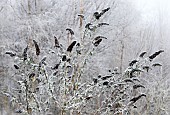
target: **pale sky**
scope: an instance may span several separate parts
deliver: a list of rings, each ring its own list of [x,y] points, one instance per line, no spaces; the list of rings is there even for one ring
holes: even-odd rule
[[[133,3],[134,3],[138,10],[142,12],[143,16],[147,17],[148,19],[150,16],[159,15],[161,14],[164,18],[164,16],[166,17],[170,17],[170,0],[128,0],[131,1]]]
[[[130,1],[135,4],[133,5],[137,7],[136,8],[142,13],[143,20],[144,20],[150,24],[152,23],[153,24],[155,23],[157,25],[157,29],[159,29],[161,27],[162,34],[164,38],[164,45],[166,45],[169,49],[170,40],[169,36],[170,32],[170,0],[128,0]]]

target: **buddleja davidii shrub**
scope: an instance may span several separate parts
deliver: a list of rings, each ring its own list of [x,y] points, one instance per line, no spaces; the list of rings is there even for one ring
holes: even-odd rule
[[[149,77],[154,73],[151,72],[153,72],[156,66],[163,66],[159,63],[154,62],[154,59],[163,52],[165,51],[161,50],[160,50],[148,56],[147,55],[146,56],[147,52],[142,52],[137,59],[133,60],[129,63],[129,66],[125,72],[125,75],[132,80],[135,81],[135,84],[133,84],[133,87],[131,91],[132,91],[132,95],[130,96],[136,97],[137,101],[135,101],[135,108],[130,108],[129,111],[133,110],[133,112],[139,112],[137,113],[146,112],[146,108],[149,108],[147,104],[148,104],[149,99],[150,95],[153,92],[148,92],[149,90],[148,83],[151,82]],[[139,100],[141,97],[141,96],[145,96],[147,98],[143,101]],[[139,105],[139,102],[141,106],[140,107],[136,106]],[[143,93],[142,94],[142,95],[139,94]],[[137,96],[138,95],[140,96]]]
[[[74,36],[74,31],[68,27],[66,30],[68,33],[68,46],[62,45],[58,39],[54,36],[55,42],[55,49],[51,52],[56,55],[58,59],[57,63],[52,65],[48,65],[45,61],[49,58],[47,56],[40,58],[40,60],[36,60],[35,57],[40,57],[41,49],[38,44],[34,39],[33,42],[36,50],[35,55],[37,56],[28,55],[29,46],[25,48],[23,53],[21,57],[21,64],[13,66],[18,70],[19,70],[20,76],[16,81],[18,83],[21,90],[20,94],[21,98],[20,101],[23,108],[16,112],[18,112],[37,113],[37,112],[44,113],[44,112],[48,113],[51,107],[55,106],[60,109],[62,115],[63,114],[71,111],[72,113],[75,109],[79,113],[87,112],[88,111],[94,113],[93,109],[94,110],[100,113],[116,113],[123,112],[127,110],[127,105],[133,105],[137,100],[146,95],[142,94],[131,99],[132,100],[127,100],[130,95],[129,93],[132,87],[132,83],[134,88],[143,86],[134,86],[138,84],[133,83],[135,80],[140,81],[136,78],[142,71],[140,66],[135,65],[139,61],[133,61],[129,64],[129,68],[124,73],[120,73],[116,72],[116,70],[108,75],[95,78],[89,84],[88,82],[82,83],[82,77],[86,75],[84,71],[87,66],[88,60],[96,53],[102,42],[108,38],[100,35],[95,37],[95,33],[97,29],[103,26],[110,25],[106,23],[102,23],[98,22],[102,15],[107,12],[111,8],[106,8],[100,12],[95,12],[94,15],[96,22],[92,23],[87,23],[84,28],[85,30],[83,36],[80,41],[73,40],[70,36]],[[5,52],[12,57],[16,57],[16,54],[11,52]],[[96,101],[101,102],[97,108],[96,106]],[[88,106],[92,102],[91,109],[87,110]],[[156,54],[152,56],[149,58],[152,60]],[[19,102],[15,95],[16,102]],[[99,100],[95,100],[96,97]]]
[[[144,54],[145,56],[146,52],[141,53],[138,59],[132,60],[127,68],[124,73],[119,73],[117,68],[116,67],[113,71],[109,70],[111,72],[105,76],[103,76],[99,75],[99,76],[94,78],[93,81],[94,83],[90,90],[88,90],[89,94],[88,98],[88,101],[95,99],[99,99],[99,103],[93,103],[95,104],[91,107],[95,110],[90,113],[97,112],[95,113],[110,114],[131,114],[131,110],[138,109],[138,113],[140,109],[141,108],[145,108],[145,104],[141,105],[144,107],[138,106],[137,102],[138,103],[139,103],[142,97],[147,97],[146,93],[146,87],[143,82],[141,78],[143,74],[144,73],[148,73],[151,68],[155,69],[152,67],[155,66],[160,66],[160,64],[156,63],[152,63],[153,59],[157,57],[157,56],[164,51],[161,50],[157,52],[145,58],[144,59]],[[145,99],[145,102],[147,102],[147,99]],[[97,110],[96,109],[96,105],[97,107],[98,105]]]
[[[87,41],[80,43],[76,41],[72,41],[67,48],[66,48],[61,45],[56,37],[54,37],[55,41],[55,47],[58,51],[57,52],[60,59],[58,63],[54,65],[49,65],[46,62],[47,57],[42,57],[39,61],[37,57],[41,57],[40,52],[41,54],[41,49],[38,44],[35,40],[32,41],[35,47],[35,56],[27,52],[32,52],[29,45],[23,51],[22,55],[17,54],[10,51],[6,52],[9,56],[19,58],[18,62],[14,66],[16,70],[17,77],[13,80],[17,83],[18,92],[13,94],[11,101],[20,106],[16,110],[17,113],[37,114],[37,112],[42,113],[48,111],[53,104],[53,103],[57,103],[57,107],[61,109],[62,113],[68,110],[78,109],[85,101],[87,95],[87,91],[83,88],[89,88],[89,86],[86,82],[82,87],[80,80],[85,66],[89,57],[92,56],[92,51],[94,51],[96,46],[97,48],[102,41],[102,40],[107,38],[100,36],[95,37],[91,36],[91,32],[93,33],[98,27],[109,24],[103,23],[95,25],[88,23],[85,27],[85,31],[82,39]],[[73,29],[67,28],[66,31],[68,31],[71,36],[74,35]],[[103,10],[98,16],[99,17],[111,8],[108,8]],[[96,18],[97,20],[100,18]],[[87,35],[90,34],[90,36]],[[54,53],[56,52],[51,52]]]
[[[45,68],[46,62],[45,64],[46,57],[43,57],[42,60],[38,61],[34,59],[33,58],[31,51],[29,48],[29,46],[27,46],[24,50],[22,55],[8,51],[5,53],[17,59],[19,61],[15,62],[14,67],[16,70],[16,72],[13,77],[15,77],[13,79],[16,85],[15,87],[14,85],[14,90],[12,95],[11,102],[14,105],[18,105],[15,111],[18,113],[21,113],[30,114],[33,112],[42,110],[41,105],[46,97],[40,96],[45,90],[47,93],[51,93],[52,89],[49,82],[48,81],[47,74]],[[38,45],[36,41],[34,40],[33,39],[34,46],[35,45],[36,53],[37,57],[40,53],[40,50]],[[44,85],[49,84],[46,86]]]

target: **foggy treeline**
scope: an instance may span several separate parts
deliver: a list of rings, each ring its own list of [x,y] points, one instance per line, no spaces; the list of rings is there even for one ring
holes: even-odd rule
[[[1,0],[0,3],[0,90],[0,115],[91,115],[170,115],[170,84],[169,72],[170,68],[169,37],[168,32],[170,25],[165,14],[161,8],[157,10],[154,16],[148,15],[144,15],[135,4],[132,0],[42,0]]]

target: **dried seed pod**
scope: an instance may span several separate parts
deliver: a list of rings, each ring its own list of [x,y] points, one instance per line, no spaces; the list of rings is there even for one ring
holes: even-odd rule
[[[35,73],[31,73],[30,75],[29,73],[29,79],[30,79],[35,76]]]
[[[36,52],[37,57],[40,53],[40,50],[38,45],[36,41],[34,39],[33,41],[35,46]]]
[[[74,35],[74,33],[72,29],[68,28],[66,30],[70,32],[71,35]]]
[[[100,78],[103,80],[105,80],[112,77],[113,76],[109,75],[104,77]]]
[[[100,78],[103,80],[104,80],[108,79],[105,77]]]
[[[136,60],[134,60],[130,62],[129,65],[130,66],[132,66],[139,61]]]
[[[106,37],[100,36],[96,36],[98,37],[94,38],[95,41],[101,39],[108,39]]]
[[[91,96],[87,97],[84,99],[88,100],[92,98]]]
[[[137,108],[137,106],[132,106],[135,108]]]
[[[93,14],[96,19],[99,20],[99,19],[101,16],[102,15],[98,12],[96,12]]]
[[[109,83],[110,82],[107,81],[103,82],[103,85],[108,85]]]
[[[35,80],[36,76],[35,78],[35,73],[31,73],[29,76],[29,80],[34,82],[36,79]]]
[[[142,58],[144,57],[144,55],[148,52],[143,51],[145,52],[143,52],[138,56]]]
[[[129,82],[134,83],[131,79],[125,79],[124,82]]]
[[[101,75],[98,75],[98,78],[101,78]]]
[[[58,40],[56,36],[54,36],[55,40],[55,46],[54,47],[60,48],[60,45]]]
[[[58,69],[58,68],[60,64],[59,62],[58,65],[57,63],[54,67],[50,68],[53,70]]]
[[[58,72],[59,71],[57,71],[53,73],[53,76],[56,76]]]
[[[18,90],[18,93],[22,93],[22,90]]]
[[[107,39],[107,38],[102,36],[98,36],[94,38],[93,42],[94,46],[96,46],[97,47],[100,43],[102,40],[103,39]]]
[[[45,62],[47,57],[46,56],[44,57],[43,58],[39,63],[40,68],[42,64],[46,65],[46,63]]]
[[[147,71],[148,72],[150,68],[149,66],[143,66],[143,69]]]
[[[133,78],[133,81],[137,81],[139,82],[141,81],[137,78]]]
[[[66,71],[68,75],[71,75],[73,71],[73,67],[70,65],[69,64],[66,68]]]
[[[107,23],[100,23],[96,26],[100,27],[104,25],[110,25]]]
[[[134,73],[139,72],[137,73],[144,72],[140,69],[136,68],[134,69],[133,69],[129,72],[130,78],[135,77],[134,74]]]
[[[78,14],[79,17],[84,18],[84,15],[80,14]]]
[[[24,49],[24,51],[22,55],[24,59],[24,61],[27,60],[27,56],[28,46]]]
[[[136,89],[141,87],[142,88],[146,88],[142,85],[138,84],[137,85],[133,85],[133,89]]]
[[[76,50],[77,54],[81,54],[81,50],[80,43],[77,43],[76,46]]]
[[[107,8],[102,10],[102,12],[100,14],[102,15],[111,9],[110,8],[110,7]]]
[[[67,60],[66,55],[63,55],[62,57],[62,61],[66,61]]]
[[[98,80],[99,79],[93,78],[94,85],[95,84],[97,84]]]
[[[85,26],[85,28],[90,29],[88,30],[92,30],[93,29],[89,26],[93,25],[91,23],[87,23]]]
[[[107,8],[102,10],[101,13],[97,12],[96,12],[93,14],[96,19],[99,20],[102,15],[107,12],[110,8],[110,7]]]
[[[133,104],[134,103],[138,100],[143,96],[146,97],[146,95],[144,94],[142,94],[138,96],[131,99],[130,102],[131,100]]]
[[[104,77],[108,78],[111,78],[113,76],[110,75],[108,75]]]
[[[150,61],[151,61],[155,58],[160,54],[165,51],[163,50],[161,50],[156,52],[150,56],[149,57]]]
[[[67,49],[68,52],[71,52],[76,43],[76,41],[73,41],[69,46]]]
[[[96,48],[100,43],[102,40],[103,39],[100,39],[98,40],[93,43]]]
[[[68,60],[67,58],[67,62],[70,62],[71,61],[70,57]]]
[[[80,45],[80,43],[78,43],[75,45],[79,47]]]
[[[161,64],[157,63],[156,63],[152,65],[154,67],[159,66],[163,66]]]
[[[15,69],[19,69],[19,66],[14,64]]]
[[[5,54],[7,54],[12,57],[16,56],[16,54],[12,52],[7,52],[9,51],[5,52]]]

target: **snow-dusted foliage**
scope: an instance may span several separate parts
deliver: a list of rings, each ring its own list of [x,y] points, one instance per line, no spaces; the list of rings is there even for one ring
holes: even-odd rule
[[[144,58],[145,52],[141,53],[138,59],[132,60],[129,64],[128,68],[122,73],[118,71],[118,68],[115,68],[104,75],[93,76],[92,80],[83,80],[84,77],[87,77],[85,72],[88,65],[88,60],[94,56],[96,46],[94,40],[103,39],[103,37],[94,38],[88,45],[81,45],[74,40],[66,49],[63,49],[63,45],[59,43],[59,42],[55,36],[55,47],[51,50],[53,50],[52,55],[58,56],[58,63],[51,65],[47,62],[48,58],[46,56],[41,59],[36,64],[36,59],[29,54],[35,53],[33,54],[38,57],[41,51],[39,47],[37,42],[33,40],[35,48],[34,52],[30,51],[29,46],[24,49],[22,55],[18,55],[8,51],[5,53],[13,58],[19,58],[17,62],[15,62],[14,67],[16,71],[12,79],[15,85],[12,92],[3,92],[3,94],[9,97],[10,102],[13,106],[18,105],[15,111],[16,113],[35,114],[41,114],[45,113],[47,114],[51,112],[53,108],[57,109],[58,114],[90,114],[94,113],[99,114],[130,114],[135,111],[133,108],[137,108],[142,106],[135,104],[144,97],[143,102],[139,103],[144,106],[147,102],[152,103],[148,99],[147,85],[142,82],[143,78],[140,78],[149,75],[148,72],[155,67],[161,67],[162,65],[158,63],[151,63],[160,53],[165,52],[162,50],[158,51],[148,57]],[[78,51],[78,47],[80,47]]]

